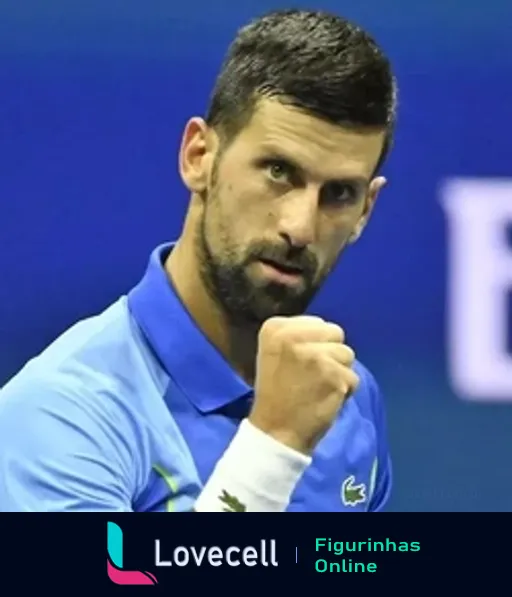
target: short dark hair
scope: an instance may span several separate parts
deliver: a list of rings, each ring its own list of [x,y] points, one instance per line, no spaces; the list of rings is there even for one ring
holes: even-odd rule
[[[352,128],[387,129],[386,142],[377,169],[381,166],[391,146],[396,114],[396,84],[389,61],[370,35],[360,27],[339,16],[322,11],[283,10],[269,13],[243,26],[230,46],[215,84],[206,118],[209,125],[218,128],[228,140],[234,136],[249,122],[257,102],[261,97],[276,98],[285,103],[295,106],[329,122]]]

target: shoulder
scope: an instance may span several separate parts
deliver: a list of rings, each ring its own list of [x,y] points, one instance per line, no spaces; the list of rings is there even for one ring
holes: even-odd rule
[[[41,394],[60,396],[60,404],[70,404],[76,396],[77,402],[87,404],[91,412],[104,411],[111,415],[125,411],[126,417],[140,409],[137,401],[142,393],[147,395],[149,389],[163,394],[168,378],[164,376],[158,362],[153,358],[139,328],[131,316],[124,296],[98,314],[79,321],[66,330],[40,353],[29,361],[0,391],[1,402],[12,401],[15,394],[17,401],[28,400],[32,409],[42,402]]]
[[[106,387],[100,388],[99,383],[88,383],[88,378],[53,371],[45,373],[41,372],[25,373],[12,379],[0,392],[0,448],[15,444],[30,435],[34,442],[59,450],[73,451],[76,447],[72,445],[63,446],[63,438],[74,440],[79,444],[85,439],[95,444],[109,455],[119,451],[121,444],[117,439],[120,435],[130,435],[130,416],[121,400]],[[130,458],[131,453],[125,455]]]
[[[0,390],[0,448],[17,443],[19,434],[32,435],[35,447],[48,449],[73,451],[74,447],[62,445],[64,441],[75,441],[76,449],[85,442],[93,444],[106,454],[132,463],[140,457],[140,450],[145,445],[143,424],[139,410],[131,397],[135,393],[141,367],[134,362],[141,357],[135,349],[129,320],[125,313],[123,302],[119,301],[97,316],[80,321],[61,335],[45,350],[30,361]]]

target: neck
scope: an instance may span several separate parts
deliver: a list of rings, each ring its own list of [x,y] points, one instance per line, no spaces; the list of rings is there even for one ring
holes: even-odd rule
[[[257,330],[247,329],[233,329],[230,325],[226,315],[209,294],[201,278],[199,257],[196,253],[193,236],[186,226],[184,232],[174,247],[167,259],[165,266],[166,271],[172,282],[176,292],[201,331],[225,358],[239,375],[249,384],[254,383],[256,353],[257,345]]]

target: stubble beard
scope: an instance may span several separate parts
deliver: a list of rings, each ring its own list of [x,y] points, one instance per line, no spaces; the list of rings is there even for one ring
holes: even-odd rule
[[[209,296],[233,327],[242,328],[248,327],[257,329],[271,316],[296,316],[304,313],[318,291],[317,287],[309,283],[299,292],[280,284],[270,283],[259,285],[252,281],[247,272],[251,260],[237,261],[234,255],[226,254],[223,260],[216,255],[209,242],[206,223],[208,210],[206,208],[197,227],[196,246],[200,268],[200,276]]]

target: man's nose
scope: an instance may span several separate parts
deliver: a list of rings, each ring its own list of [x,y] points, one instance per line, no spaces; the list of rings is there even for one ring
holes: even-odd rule
[[[312,244],[315,240],[317,223],[318,201],[318,190],[314,189],[302,189],[293,192],[284,197],[281,207],[279,225],[279,235],[284,238],[289,245],[296,248],[302,248]]]

